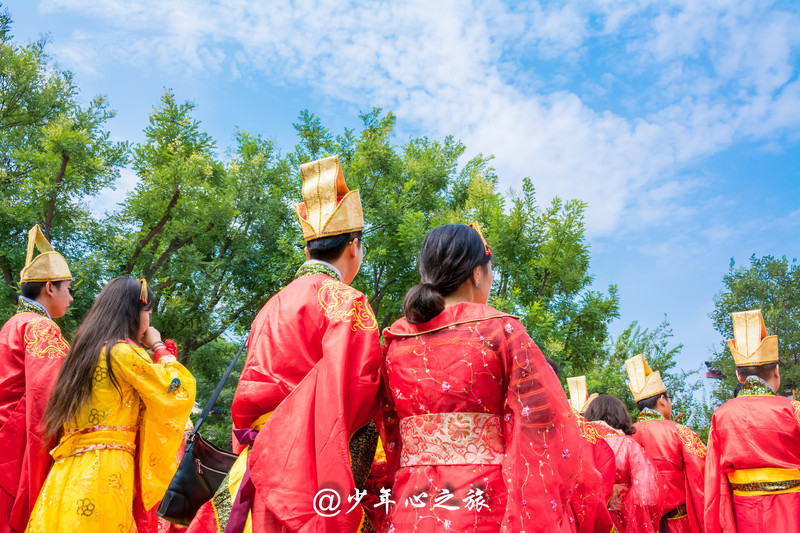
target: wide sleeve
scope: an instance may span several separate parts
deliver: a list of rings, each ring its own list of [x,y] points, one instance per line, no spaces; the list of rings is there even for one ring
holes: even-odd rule
[[[4,458],[9,458],[8,462],[0,460],[0,485],[14,496],[15,502],[8,522],[14,527],[23,530],[52,463],[49,451],[53,443],[46,440],[43,419],[45,408],[61,367],[70,347],[64,339],[58,326],[52,321],[43,317],[36,317],[23,326],[20,341],[23,347],[25,389],[19,405],[3,428],[2,446]]]
[[[504,435],[506,446],[502,470],[508,494],[502,525],[502,531],[544,531],[575,531],[577,525],[580,531],[611,531],[611,522],[599,493],[600,475],[592,463],[588,443],[581,437],[573,414],[560,384],[538,348],[517,320],[506,319],[507,387],[504,414]]]
[[[358,507],[352,512],[345,512],[350,506],[346,499],[355,493],[354,471],[351,467],[350,438],[358,430],[370,422],[375,413],[379,383],[380,349],[377,323],[364,295],[342,284],[326,289],[336,292],[327,299],[319,298],[328,321],[322,336],[322,357],[294,390],[278,406],[259,432],[249,456],[249,470],[258,495],[272,514],[292,531],[356,531],[365,515]],[[334,516],[324,517],[314,511],[315,496],[321,488],[336,492],[341,499],[343,510]]]
[[[704,496],[706,447],[695,432],[684,426],[678,425],[678,434],[680,439],[686,477],[686,503],[690,524],[696,524],[693,529],[699,526],[696,533],[703,532],[704,514]]]
[[[714,533],[736,531],[735,522],[732,511],[731,498],[726,473],[722,471],[719,437],[715,431],[715,418],[712,415],[707,452],[705,460],[704,501],[704,531]]]
[[[131,385],[139,395],[141,412],[136,459],[141,490],[141,497],[145,510],[149,510],[160,501],[177,468],[175,457],[183,438],[185,425],[194,404],[196,389],[195,379],[182,364],[174,360],[166,363],[154,363],[145,351],[125,343],[118,343],[112,350],[112,367],[117,377]]]
[[[642,524],[641,531],[657,531],[659,519],[662,513],[659,503],[660,492],[658,482],[658,471],[649,459],[640,445],[630,438],[624,436],[627,450],[627,465],[630,475],[630,487],[624,501],[626,521],[630,524]],[[648,523],[650,527],[643,527]]]

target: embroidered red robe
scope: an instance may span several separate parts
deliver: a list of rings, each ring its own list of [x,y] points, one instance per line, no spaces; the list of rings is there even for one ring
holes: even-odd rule
[[[706,464],[705,495],[705,517],[706,531],[711,533],[724,532],[771,533],[800,531],[800,402],[773,395],[743,395],[730,400],[715,410],[712,420]]]
[[[648,457],[659,472],[662,508],[664,515],[661,520],[666,520],[671,533],[681,533],[686,532],[701,533],[703,529],[704,466],[706,454],[706,447],[695,433],[688,428],[658,415],[653,417],[645,416],[651,412],[647,410],[634,425],[636,432],[631,437],[643,447]]]
[[[253,322],[245,367],[239,381],[232,406],[234,429],[260,428],[248,456],[249,473],[256,490],[252,511],[253,531],[268,532],[284,530],[355,532],[366,518],[359,504],[350,513],[347,498],[355,493],[354,475],[350,460],[349,443],[355,432],[369,423],[375,413],[380,376],[380,350],[378,326],[367,299],[363,294],[322,272],[297,278],[267,302]],[[214,508],[216,497],[205,505],[192,523],[190,531],[221,531],[225,529],[225,520],[220,519],[220,508]],[[315,496],[320,489],[332,489],[339,495],[343,509],[334,516],[326,517],[314,510]],[[372,462],[370,455],[367,470]]]
[[[49,396],[69,347],[55,322],[34,312],[23,312],[13,316],[0,331],[0,532],[23,532],[52,462],[49,451],[54,443],[46,441],[41,422]]]
[[[426,324],[410,324],[402,318],[384,332],[384,396],[382,432],[387,454],[387,466],[394,480],[387,524],[388,531],[400,532],[479,531],[539,532],[610,531],[613,526],[600,494],[601,478],[593,464],[588,442],[580,436],[578,424],[557,378],[518,319],[483,304],[461,303],[448,307]]]

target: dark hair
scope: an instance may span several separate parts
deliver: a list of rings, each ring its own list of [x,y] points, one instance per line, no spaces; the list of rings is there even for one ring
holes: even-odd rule
[[[594,421],[600,420],[604,421],[610,426],[616,429],[622,430],[626,435],[632,435],[637,431],[633,426],[631,417],[624,403],[615,396],[603,394],[596,397],[589,404],[584,415],[587,420]]]
[[[48,281],[42,282],[25,282],[21,284],[21,295],[28,299],[35,300],[39,298],[43,289]],[[64,279],[59,281],[50,281],[56,289],[60,289]]]
[[[102,289],[81,325],[78,329],[48,401],[45,413],[45,426],[48,439],[55,437],[63,425],[73,419],[86,401],[90,398],[94,373],[102,350],[106,348],[106,363],[111,381],[119,391],[119,386],[112,369],[111,360],[111,348],[119,342],[125,342],[129,339],[137,341],[140,324],[140,311],[153,309],[153,293],[148,287],[146,304],[140,301],[142,283],[130,277],[119,277],[112,280]]]
[[[559,380],[561,379],[560,372],[560,368],[557,362],[553,359],[545,355],[545,359],[552,369]]]
[[[361,240],[363,232],[357,231],[343,234],[315,239],[307,242],[306,247],[310,258],[328,262],[337,260],[342,254],[349,243],[357,239]]]
[[[743,379],[746,379],[751,376],[756,376],[765,381],[771,378],[774,371],[778,366],[778,362],[763,365],[739,367],[736,367],[736,371],[739,377]]]
[[[641,411],[645,409],[655,409],[657,403],[659,398],[663,397],[667,400],[671,399],[670,398],[669,394],[666,392],[641,400],[636,403],[638,409]]]
[[[404,315],[407,321],[412,324],[428,322],[445,308],[444,297],[454,292],[471,277],[476,267],[489,265],[492,256],[486,254],[486,249],[478,232],[470,226],[459,224],[440,226],[429,233],[424,239],[419,258],[419,267],[421,283],[412,287],[406,295],[403,304]]]

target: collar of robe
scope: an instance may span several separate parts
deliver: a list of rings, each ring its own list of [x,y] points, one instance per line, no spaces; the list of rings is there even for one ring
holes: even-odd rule
[[[656,420],[665,420],[664,416],[658,412],[654,410],[649,408],[644,408],[638,416],[637,421]]]
[[[295,274],[295,279],[316,274],[325,274],[341,282],[342,280],[340,272],[332,264],[319,260],[309,260],[302,265]]]
[[[20,295],[16,310],[16,314],[19,314],[27,312],[33,312],[51,320],[49,313],[45,307],[37,301],[21,296]]]
[[[748,376],[745,380],[738,394],[738,397],[745,396],[775,396],[776,394],[768,384],[760,378],[756,376]]]

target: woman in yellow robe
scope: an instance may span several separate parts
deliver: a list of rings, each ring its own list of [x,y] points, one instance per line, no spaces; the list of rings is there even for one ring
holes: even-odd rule
[[[140,499],[145,510],[151,509],[160,501],[176,468],[176,456],[195,397],[195,381],[188,371],[164,345],[157,330],[149,326],[153,295],[144,282],[129,278],[115,278],[103,289],[78,331],[49,401],[45,417],[47,432],[61,435],[58,446],[50,452],[55,461],[33,510],[27,529],[31,533],[71,532],[90,533],[125,533],[137,531],[133,513],[134,499]],[[148,346],[153,352],[152,358],[142,346]]]

